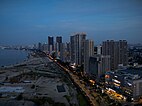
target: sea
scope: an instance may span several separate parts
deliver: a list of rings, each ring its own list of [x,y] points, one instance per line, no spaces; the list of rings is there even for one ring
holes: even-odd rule
[[[28,53],[27,51],[19,50],[14,50],[4,49],[0,49],[0,67],[3,66],[7,66],[16,64],[22,62],[27,59]]]

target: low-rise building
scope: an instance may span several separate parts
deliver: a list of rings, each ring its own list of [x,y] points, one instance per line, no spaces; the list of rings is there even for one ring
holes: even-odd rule
[[[142,95],[142,69],[140,68],[130,68],[128,69],[124,69],[118,70],[115,72],[106,72],[105,76],[105,80],[106,88],[110,88],[117,92],[118,93],[124,96],[129,100],[133,100],[131,101],[139,99]]]

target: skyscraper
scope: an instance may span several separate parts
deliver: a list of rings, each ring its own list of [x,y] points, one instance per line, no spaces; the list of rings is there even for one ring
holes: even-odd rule
[[[98,76],[103,75],[101,74],[106,74],[104,73],[111,70],[110,67],[110,57],[111,56],[107,55],[106,56],[100,55],[99,60],[98,66],[99,64],[98,69]]]
[[[43,46],[43,51],[46,52],[48,51],[48,44],[44,43]]]
[[[84,45],[84,69],[85,73],[89,73],[89,58],[94,55],[94,41],[90,40],[85,40]]]
[[[51,53],[54,49],[54,38],[50,36],[48,36],[48,52]]]
[[[57,36],[56,39],[56,52],[60,52],[61,48],[61,45],[60,45],[62,42],[62,37],[61,36]]]
[[[65,62],[65,43],[60,43],[61,48],[60,51],[60,59]]]
[[[86,34],[84,33],[78,33],[70,37],[71,49],[71,63],[77,63],[75,64],[80,65],[84,63],[84,42],[86,39]]]
[[[57,44],[58,43],[62,43],[62,36],[57,36],[56,39]]]
[[[70,62],[70,43],[67,43],[66,41],[66,61],[69,62]]]
[[[71,36],[70,39],[70,57],[71,63],[75,63],[75,36]]]
[[[122,65],[126,66],[128,62],[127,49],[127,41],[125,40],[116,41],[112,40],[109,41],[109,40],[105,41],[104,41],[102,45],[102,53],[105,57],[105,55],[110,55],[111,61],[111,69],[113,70],[118,69],[119,64],[124,64]]]
[[[97,54],[100,55],[102,54],[102,47],[103,46],[99,45],[97,47]]]
[[[92,75],[97,77],[102,75],[106,73],[104,72],[110,71],[110,56],[96,55],[94,56],[89,58],[89,73],[92,77]]]
[[[128,63],[128,59],[127,48],[127,41],[125,40],[120,40],[119,43],[119,64],[123,64],[125,67]]]
[[[89,60],[89,74],[92,76],[96,76],[94,77],[98,76],[98,70],[99,62],[99,58],[98,58],[94,56],[92,57],[90,57]]]
[[[70,43],[63,43],[59,44],[61,45],[60,55],[60,59],[65,62],[70,62],[70,52],[69,54],[70,48]]]

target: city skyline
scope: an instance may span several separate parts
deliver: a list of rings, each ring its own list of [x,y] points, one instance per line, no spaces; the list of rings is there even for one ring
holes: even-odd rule
[[[45,105],[54,106],[125,106],[130,106],[142,104],[142,35],[142,0],[41,0],[43,1],[35,0],[0,0],[0,76],[0,99],[0,105],[29,106],[33,106],[37,105],[41,106]]]
[[[42,2],[30,0],[25,1],[13,0],[14,1],[6,0],[0,0],[0,7],[0,43],[1,45],[8,44],[32,44],[40,42],[47,42],[48,36],[63,36],[63,41],[69,41],[69,36],[73,35],[76,32],[85,32],[89,39],[93,39],[95,41],[95,45],[99,44],[108,39],[116,40],[123,39],[128,41],[128,43],[142,43],[141,37],[142,31],[142,6],[141,8],[142,1],[138,0],[118,0],[115,1],[111,0],[107,1],[101,0],[103,1],[93,0],[83,0],[72,1],[64,0],[60,1],[52,0],[42,1]]]

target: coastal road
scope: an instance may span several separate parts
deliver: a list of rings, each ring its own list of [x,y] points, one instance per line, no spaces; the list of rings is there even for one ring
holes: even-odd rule
[[[63,70],[64,68],[64,72],[65,71],[70,75],[74,82],[74,83],[78,85],[81,91],[82,90],[84,93],[85,91],[85,97],[86,95],[89,100],[90,104],[90,105],[95,106],[99,106],[99,105],[96,101],[94,96],[90,94],[93,92],[90,92],[90,90],[86,88],[86,87],[83,83],[85,83],[83,80],[82,83],[81,83],[78,76],[73,74],[71,71],[56,61],[54,61],[55,63],[59,65]],[[50,56],[48,55],[47,55],[51,61],[52,60],[54,59]],[[105,106],[105,105],[104,104],[104,106]]]
[[[87,89],[83,83],[85,82],[83,82],[81,83],[77,75],[72,74],[70,71],[71,70],[69,70],[57,62],[55,60],[55,62],[67,72],[68,72],[68,73],[74,81],[79,87],[84,93],[85,91],[85,97],[86,95],[89,99],[91,105],[94,106],[99,106],[99,105],[96,101],[94,97],[91,95],[90,90]]]

